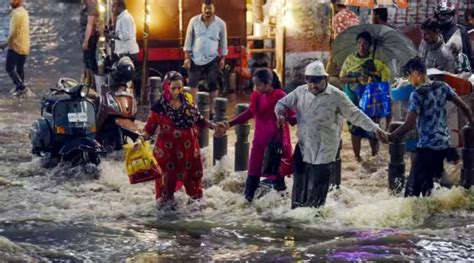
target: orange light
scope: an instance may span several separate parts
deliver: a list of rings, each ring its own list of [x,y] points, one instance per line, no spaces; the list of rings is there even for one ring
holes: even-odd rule
[[[95,133],[96,133],[97,129],[95,124],[93,124],[90,129],[90,132]]]
[[[66,132],[65,133],[65,128],[63,127],[56,127],[56,134],[65,134]]]

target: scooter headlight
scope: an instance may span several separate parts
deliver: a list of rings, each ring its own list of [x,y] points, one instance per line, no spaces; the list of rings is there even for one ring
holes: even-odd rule
[[[89,91],[89,87],[86,85],[82,85],[79,92],[80,92],[80,96],[84,98],[85,97],[86,97]]]

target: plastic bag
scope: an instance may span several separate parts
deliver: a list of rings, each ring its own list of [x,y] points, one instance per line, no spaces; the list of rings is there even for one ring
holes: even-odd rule
[[[391,115],[391,102],[389,84],[388,82],[373,82],[363,86],[361,98],[359,102],[359,105],[364,113],[368,116],[372,118],[383,118]]]
[[[281,128],[274,136],[265,150],[264,155],[262,167],[262,173],[266,175],[270,175],[279,176],[279,170],[283,153],[282,136]]]
[[[144,141],[146,142],[141,143],[137,149],[133,149],[135,144],[131,143],[124,145],[125,157],[125,164],[130,183],[134,184],[154,180],[160,177],[162,173],[162,171],[153,155],[149,141]]]

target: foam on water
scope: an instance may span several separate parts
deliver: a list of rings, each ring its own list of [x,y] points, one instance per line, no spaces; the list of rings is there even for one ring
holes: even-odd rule
[[[176,194],[176,201],[183,218],[199,218],[206,220],[228,222],[229,220],[246,224],[264,224],[274,222],[286,222],[292,225],[302,224],[313,228],[328,227],[339,229],[345,228],[382,227],[398,227],[415,228],[423,224],[427,218],[439,214],[470,212],[474,209],[474,192],[457,187],[451,189],[441,188],[433,192],[432,196],[425,198],[406,198],[389,195],[387,189],[381,188],[378,192],[366,193],[363,188],[342,185],[340,189],[329,192],[327,203],[324,207],[319,209],[307,208],[290,209],[290,195],[262,189],[256,196],[263,195],[251,204],[247,204],[242,194],[246,172],[232,172],[229,168],[232,159],[226,157],[214,166],[206,169],[203,183],[205,187],[204,198],[197,206],[187,205],[188,199],[183,190]],[[23,185],[21,190],[10,187],[6,188],[13,193],[5,208],[7,220],[28,220],[34,218],[58,222],[81,219],[98,220],[105,218],[120,220],[124,218],[131,220],[142,217],[153,217],[156,213],[153,182],[129,185],[121,158],[104,159],[98,168],[92,166],[74,167],[60,166],[51,170],[42,169],[38,158],[9,169],[19,177],[7,177]],[[361,179],[363,183],[373,182],[375,178],[386,172],[382,170],[365,179]],[[291,179],[286,179],[289,193],[292,186]],[[22,192],[21,196],[16,197],[14,192]]]

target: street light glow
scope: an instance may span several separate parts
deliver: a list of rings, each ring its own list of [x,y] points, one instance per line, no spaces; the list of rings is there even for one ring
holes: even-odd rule
[[[99,3],[99,12],[104,13],[106,10],[105,6],[103,6],[105,5],[101,3],[100,5]]]

